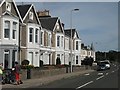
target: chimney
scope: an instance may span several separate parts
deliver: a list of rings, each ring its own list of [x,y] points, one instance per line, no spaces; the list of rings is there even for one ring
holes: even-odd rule
[[[37,13],[39,18],[42,17],[51,17],[49,13],[49,10],[46,10],[42,11],[38,11]]]

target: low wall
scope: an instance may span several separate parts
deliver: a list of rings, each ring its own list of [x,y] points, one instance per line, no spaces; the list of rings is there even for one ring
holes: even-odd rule
[[[27,71],[26,69],[22,69],[21,79],[24,80],[26,80],[28,77],[28,75],[31,76],[28,78],[33,78],[31,79],[35,78],[39,78],[51,76],[56,75],[68,73],[70,73],[70,67],[65,67],[67,68],[63,68],[49,69],[43,70],[38,68],[36,69],[31,69],[30,73],[28,74]],[[73,72],[82,71],[80,70],[85,70],[85,67],[73,67]]]

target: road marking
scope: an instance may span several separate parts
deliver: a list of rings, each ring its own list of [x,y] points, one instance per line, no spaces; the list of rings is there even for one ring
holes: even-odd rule
[[[84,75],[86,75],[87,76],[91,74],[88,73]]]
[[[105,75],[101,76],[95,79],[98,80],[104,77],[104,76]]]
[[[108,75],[108,73],[105,74]]]
[[[112,71],[113,74],[115,71]]]
[[[89,82],[84,84],[76,88],[77,89],[81,88],[91,83],[93,83],[93,81],[91,81]]]
[[[103,73],[98,73],[98,75],[103,75]]]

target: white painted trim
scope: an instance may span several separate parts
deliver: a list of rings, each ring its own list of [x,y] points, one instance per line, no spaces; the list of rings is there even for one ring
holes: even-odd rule
[[[31,9],[33,4],[31,4],[31,5],[24,17],[23,20],[24,21]]]

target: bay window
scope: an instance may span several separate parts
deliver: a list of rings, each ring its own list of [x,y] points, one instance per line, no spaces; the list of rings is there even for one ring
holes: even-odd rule
[[[35,42],[38,43],[38,29],[36,29],[35,32]]]
[[[16,35],[17,27],[17,23],[15,22],[13,22],[13,29],[12,38],[15,39],[16,39]]]
[[[10,21],[5,21],[4,34],[4,38],[10,38]]]
[[[33,42],[33,28],[29,28],[29,42]]]
[[[60,44],[60,36],[57,36],[57,45],[59,48]]]

